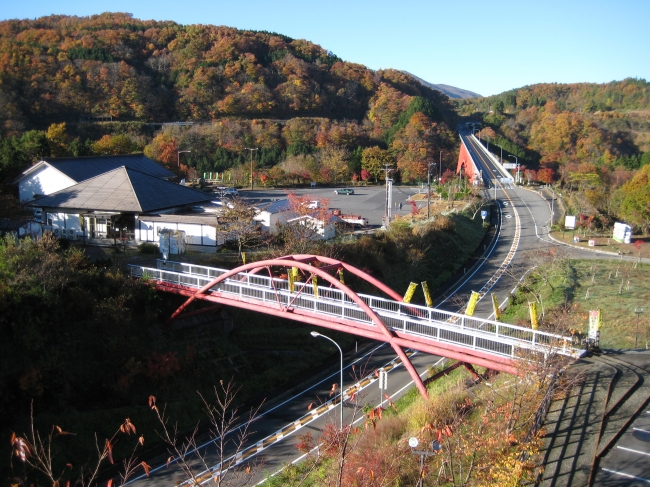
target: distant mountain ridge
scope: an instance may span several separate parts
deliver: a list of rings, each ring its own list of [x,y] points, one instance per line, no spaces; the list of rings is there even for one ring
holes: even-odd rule
[[[447,95],[448,97],[457,99],[470,98],[481,98],[482,95],[466,90],[448,85],[442,84],[434,84],[426,81],[406,71],[401,71],[404,73],[412,77],[423,85],[427,87],[432,89],[437,90]]]

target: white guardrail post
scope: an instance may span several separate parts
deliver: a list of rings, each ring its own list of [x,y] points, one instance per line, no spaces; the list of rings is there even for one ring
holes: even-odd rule
[[[562,354],[576,356],[583,352],[568,345],[570,338],[550,333],[537,331],[522,327],[473,317],[470,324],[466,324],[466,315],[435,309],[413,304],[406,305],[402,302],[370,295],[359,294],[360,298],[369,304],[380,316],[394,320],[394,324],[388,328],[399,329],[399,322],[403,332],[421,336],[438,341],[445,341],[470,348],[466,343],[471,336],[472,348],[500,355],[515,356],[515,348],[524,348],[544,352],[548,347],[543,343],[562,341]],[[317,301],[312,293],[303,293],[299,300],[292,302],[295,308],[315,311],[326,315],[346,317],[346,307],[355,311],[347,314],[347,319],[368,323],[372,323],[366,315],[359,314],[360,308],[353,302],[346,302],[346,294],[337,289],[328,288]],[[227,270],[198,266],[184,266],[193,270],[197,274],[193,274],[129,265],[131,276],[140,277],[146,274],[160,281],[187,285],[199,289],[213,280],[212,274],[221,275]],[[281,302],[290,302],[294,296],[289,291],[284,280],[265,278],[247,273],[238,275],[223,282],[218,292],[225,295],[237,296],[240,301],[246,295],[244,288],[262,290],[261,302],[266,302],[265,294],[273,282],[277,282],[276,289]],[[509,353],[502,349],[502,345],[509,345],[511,349]],[[485,345],[478,346],[477,342],[480,337]],[[176,268],[178,263],[169,262],[171,267]],[[341,313],[336,312],[336,306],[341,306]],[[440,335],[442,330],[453,332]],[[454,334],[460,334],[460,338],[454,338]],[[472,324],[481,324],[477,329]],[[323,306],[318,308],[319,300]],[[415,325],[409,329],[409,323]],[[236,277],[244,277],[243,281]]]

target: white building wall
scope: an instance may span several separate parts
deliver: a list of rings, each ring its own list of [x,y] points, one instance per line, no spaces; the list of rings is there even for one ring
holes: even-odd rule
[[[277,223],[286,223],[286,219],[283,213],[270,213],[266,211],[263,211],[254,217],[254,220],[259,222],[261,226],[262,233],[267,233],[273,235],[277,233]]]
[[[83,234],[79,218],[79,214],[55,213],[46,213],[45,218],[45,223],[57,237],[74,239],[81,238]],[[86,219],[86,228],[88,228],[88,223]]]
[[[137,241],[145,242],[159,243],[160,234],[162,230],[177,230],[184,231],[186,236],[186,243],[192,245],[217,246],[216,237],[216,229],[206,224],[173,222],[163,222],[148,220],[146,216],[141,216],[136,223],[135,228],[135,237]],[[224,244],[221,240],[220,244]]]
[[[206,225],[202,225],[202,233],[203,245],[217,245],[216,234],[216,228]],[[222,238],[218,244],[224,244],[223,239]]]
[[[35,194],[47,195],[74,185],[76,182],[59,171],[49,166],[44,165],[19,182],[19,198],[21,202],[25,202],[33,200]]]

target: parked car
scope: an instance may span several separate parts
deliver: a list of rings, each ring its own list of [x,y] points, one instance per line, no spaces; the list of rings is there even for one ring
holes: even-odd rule
[[[340,189],[336,189],[333,191],[337,194],[341,194],[350,195],[354,194],[354,190],[351,188],[342,188]]]
[[[226,187],[215,187],[214,192],[222,195],[226,195],[235,196],[239,195],[238,191],[236,188]]]
[[[312,201],[307,201],[302,203],[303,205],[304,206],[309,209],[316,209],[321,207],[321,205],[320,201],[314,200]]]

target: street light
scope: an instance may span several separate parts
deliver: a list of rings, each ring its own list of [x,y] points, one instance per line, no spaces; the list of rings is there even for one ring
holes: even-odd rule
[[[430,191],[431,187],[430,180],[431,172],[430,174],[431,165],[433,164],[434,168],[436,167],[436,163],[435,162],[433,163],[429,163],[428,165],[427,182],[427,190],[428,188],[427,195],[427,219],[431,218],[430,217]]]
[[[635,307],[634,312],[636,315],[636,325],[635,338],[634,347],[636,350],[637,346],[638,333],[639,321],[639,315],[644,312],[644,308],[636,308]]]
[[[443,151],[441,149],[440,152],[440,157],[439,164],[440,162],[439,169],[439,181],[441,180],[442,166],[442,155]]]
[[[250,170],[251,184],[251,188],[249,189],[253,190],[254,179],[253,178],[253,151],[256,151],[260,148],[245,148],[245,150],[249,150],[251,155],[250,164]]]
[[[513,155],[509,155],[508,157],[514,157],[516,161],[516,169],[517,167],[516,180],[518,184],[519,182],[519,167],[518,160],[517,156]]]
[[[329,337],[319,333],[313,330],[310,334],[314,337],[321,337],[325,338],[333,343],[339,350],[341,359],[340,382],[339,386],[340,392],[340,404],[341,408],[340,419],[340,429],[343,430],[343,353],[341,347],[334,340]]]
[[[549,234],[552,229],[554,221],[554,204],[555,196],[554,189],[551,185],[552,196],[551,207],[551,223],[549,231]]]
[[[187,151],[177,151],[177,163],[179,169],[180,167],[180,153],[190,153],[193,151],[189,151],[189,150]]]

